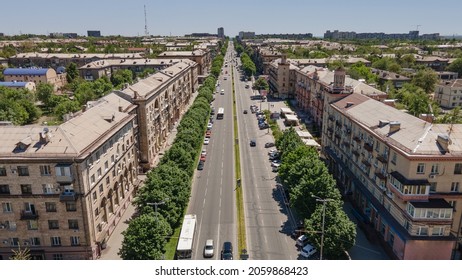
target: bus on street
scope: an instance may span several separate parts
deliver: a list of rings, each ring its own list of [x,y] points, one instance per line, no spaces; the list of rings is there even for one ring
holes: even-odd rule
[[[218,110],[217,117],[217,119],[223,119],[224,117],[224,108],[220,107]]]
[[[188,214],[190,215],[185,215],[180,234],[177,247],[176,254],[176,259],[190,259],[192,256],[193,245],[195,233],[196,223],[196,214]]]

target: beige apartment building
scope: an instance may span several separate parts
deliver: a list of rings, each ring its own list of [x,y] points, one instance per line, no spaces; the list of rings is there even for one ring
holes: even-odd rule
[[[139,128],[138,134],[140,155],[139,154],[140,165],[145,172],[154,165],[158,152],[164,144],[167,139],[168,134],[186,111],[187,106],[198,87],[198,64],[187,59],[183,59],[183,61],[177,63],[146,78],[134,84],[129,86],[121,91],[115,93],[136,105]]]
[[[457,79],[455,80],[447,81],[443,81],[436,85],[435,89],[435,93],[433,99],[442,107],[446,109],[452,109],[456,107],[462,107],[462,79]]]
[[[130,70],[138,75],[147,69],[152,69],[156,71],[164,69],[173,65],[183,60],[179,59],[156,59],[138,58],[136,59],[116,59],[100,60],[91,62],[79,68],[79,76],[88,81],[92,81],[104,76],[111,77],[113,73],[119,70]]]
[[[387,94],[362,82],[347,77],[344,69],[340,68],[333,71],[323,68],[312,66],[308,66],[304,68],[296,70],[295,98],[299,107],[303,111],[308,113],[312,117],[315,124],[319,127],[323,125],[324,109],[329,103],[340,99],[353,93],[362,94],[381,101],[386,99]]]
[[[296,79],[296,72],[299,68],[288,62],[284,54],[281,59],[277,59],[270,63],[268,67],[268,72],[269,78],[268,83],[270,88],[270,92],[272,96],[279,98],[287,98],[292,99],[294,98]]]
[[[385,248],[398,259],[409,260],[450,260],[459,247],[457,242],[461,238],[462,204],[462,194],[460,188],[462,180],[462,146],[458,143],[462,138],[462,125],[433,124],[408,114],[361,94],[353,93],[337,101],[326,105],[324,113],[324,125],[322,131],[322,145],[329,169],[336,179],[341,190],[354,203],[356,216],[365,223],[366,227],[376,232]]]
[[[185,51],[167,51],[162,53],[158,55],[157,59],[188,59],[197,63],[198,65],[198,76],[206,76],[210,69],[212,61],[211,51],[207,49],[199,49],[201,50]]]
[[[54,69],[50,68],[6,68],[3,72],[5,82],[33,82],[36,86],[40,83],[48,83],[53,85],[55,92],[59,91],[67,82],[65,74],[58,74]]]
[[[139,183],[137,179],[138,153],[136,146],[136,132],[138,127],[134,105],[114,94],[110,94],[88,105],[85,110],[68,121],[58,126],[4,126],[0,135],[0,198],[2,207],[0,214],[0,259],[7,259],[13,254],[12,250],[28,248],[32,259],[96,259],[127,207],[131,203],[135,189]]]

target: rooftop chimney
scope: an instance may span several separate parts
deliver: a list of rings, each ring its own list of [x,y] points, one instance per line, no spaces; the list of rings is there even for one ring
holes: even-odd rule
[[[119,112],[123,112],[123,107],[122,106],[118,106],[118,108]]]
[[[391,134],[397,132],[399,129],[400,131],[400,122],[396,121],[393,121],[389,123],[390,130],[389,128],[389,134]]]
[[[348,108],[354,105],[354,103],[352,102],[347,102],[345,108]]]
[[[388,123],[389,125],[389,121],[387,120],[379,120],[379,127],[381,128],[387,125]]]
[[[440,146],[445,152],[449,152],[449,148],[450,140],[449,135],[445,134],[439,134],[437,137],[437,142]]]
[[[341,66],[334,71],[334,88],[344,88],[345,84],[345,77],[346,73],[344,69]]]

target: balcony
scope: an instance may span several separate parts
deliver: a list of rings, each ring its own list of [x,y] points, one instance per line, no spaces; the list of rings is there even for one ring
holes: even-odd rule
[[[372,152],[373,148],[374,147],[370,144],[366,142],[365,144],[364,142],[364,146],[363,144],[364,149],[370,152]]]
[[[383,154],[379,154],[378,156],[377,154],[377,160],[385,164],[388,162],[388,156]]]
[[[21,210],[20,217],[21,220],[34,220],[38,219],[39,215],[38,216],[38,211],[31,211]]]
[[[371,164],[368,160],[364,159],[361,161],[365,166],[370,167],[371,165]]]
[[[59,195],[60,202],[71,202],[76,201],[78,196],[77,195],[75,192],[64,192]]]
[[[59,183],[71,183],[73,182],[73,178],[70,174],[69,176],[56,176],[56,181]]]
[[[428,200],[429,194],[430,185],[427,179],[409,179],[404,176],[397,171],[394,171],[390,173],[389,172],[390,178],[388,181],[389,189],[394,194],[400,199],[404,201],[424,201]]]
[[[374,174],[381,180],[386,180],[387,178],[387,176],[381,171],[376,171]]]

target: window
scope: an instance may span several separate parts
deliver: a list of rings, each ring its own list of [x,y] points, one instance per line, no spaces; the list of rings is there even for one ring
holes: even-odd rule
[[[455,166],[454,170],[454,174],[462,174],[462,163],[456,163]]]
[[[439,164],[433,164],[431,170],[431,174],[439,174]]]
[[[99,192],[102,193],[104,192],[104,189],[102,184],[100,185],[99,186]]]
[[[96,208],[94,212],[95,212],[95,217],[98,217],[99,215],[99,208]]]
[[[2,166],[0,166],[0,176],[7,176],[6,169],[6,167]]]
[[[432,230],[432,235],[435,236],[442,236],[444,233],[444,227],[440,226],[434,226]]]
[[[32,188],[30,184],[22,184],[21,187],[21,193],[24,194],[32,194]]]
[[[17,166],[18,176],[29,176],[28,166],[27,168],[27,166]]]
[[[92,194],[92,198],[95,203],[97,200],[97,194],[95,190]]]
[[[431,182],[430,185],[430,193],[433,193],[437,191],[437,183],[435,182]]]
[[[452,182],[451,187],[451,192],[458,192],[459,190],[459,182]]]
[[[51,202],[45,202],[46,210],[46,212],[55,212],[57,211],[56,204],[57,203]]]
[[[391,162],[392,163],[396,165],[397,161],[397,154],[394,152],[393,151]]]
[[[105,161],[104,165],[105,171],[107,171],[109,167],[109,165],[108,161]]]
[[[4,222],[6,223],[8,229],[12,231],[15,231],[17,228],[16,222],[12,221],[8,221]]]
[[[102,174],[102,172],[101,168],[98,168],[97,173],[97,177],[100,178],[101,178]]]
[[[106,184],[109,185],[110,183],[110,178],[108,175],[106,178]]]
[[[456,212],[456,205],[457,201],[453,201],[455,200],[451,201],[448,201],[448,202],[452,207],[454,212]]]
[[[74,202],[66,202],[66,211],[69,212],[75,212],[76,210],[76,203]]]
[[[3,213],[11,213],[13,212],[12,205],[10,202],[3,202],[2,205]]]
[[[112,177],[115,178],[116,176],[116,172],[115,167],[112,171]]]
[[[41,245],[40,238],[36,237],[32,237],[34,238],[30,238],[30,241],[31,245],[35,246],[39,246]]]
[[[37,230],[38,228],[38,221],[36,220],[29,220],[27,223],[28,230]]]
[[[419,163],[417,167],[417,174],[424,174],[425,172],[425,164],[423,163]]]
[[[113,155],[111,155],[111,163],[114,164],[115,160],[115,156]]]
[[[51,174],[51,167],[48,165],[41,165],[40,168],[40,172],[41,176],[50,176]]]
[[[59,229],[59,224],[58,220],[48,220],[49,229]]]
[[[80,245],[80,241],[78,236],[71,236],[70,238],[71,246],[78,246]]]
[[[61,238],[59,237],[52,237],[50,238],[51,240],[51,245],[54,246],[61,246]]]
[[[68,220],[68,223],[69,229],[73,229],[78,230],[79,228],[78,224],[78,220],[72,219],[73,220]]]
[[[0,185],[0,194],[10,194],[10,192],[9,185]]]
[[[51,184],[42,184],[43,193],[46,194],[52,194],[54,193],[53,189],[53,185]]]
[[[70,166],[57,165],[55,168],[56,176],[63,176],[70,177],[71,175],[71,173]]]
[[[10,240],[11,246],[19,246],[19,238],[14,237],[16,238],[11,238]]]
[[[95,184],[95,175],[91,175],[91,179],[90,180],[92,185]]]
[[[428,236],[428,227],[425,227],[419,226],[417,231],[417,235],[426,236]]]

